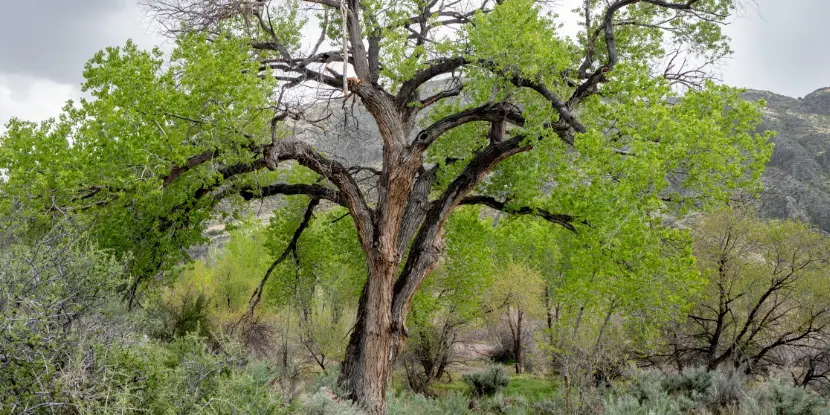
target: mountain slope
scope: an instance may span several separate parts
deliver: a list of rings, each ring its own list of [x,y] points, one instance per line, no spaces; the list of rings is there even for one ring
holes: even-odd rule
[[[765,118],[758,130],[773,130],[779,133],[774,139],[775,149],[763,177],[764,191],[761,198],[761,214],[766,217],[799,219],[811,222],[826,232],[830,232],[830,150],[830,88],[822,88],[802,98],[796,99],[764,91],[748,91],[743,98],[750,100],[766,99]]]

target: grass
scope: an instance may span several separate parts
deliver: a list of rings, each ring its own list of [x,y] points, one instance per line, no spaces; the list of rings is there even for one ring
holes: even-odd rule
[[[510,382],[505,389],[504,396],[522,396],[530,400],[538,400],[548,398],[555,394],[559,385],[551,380],[536,376],[527,374],[511,375]]]
[[[529,374],[521,374],[519,375],[511,374],[509,383],[505,389],[504,395],[508,397],[515,396],[521,396],[533,401],[549,398],[556,394],[560,385],[557,383],[545,378]],[[469,386],[462,380],[460,375],[453,376],[456,380],[444,383],[437,383],[433,385],[433,390],[441,395],[445,395],[451,392],[458,392],[466,394],[470,393]]]
[[[451,392],[460,392],[468,395],[470,391],[468,385],[462,380],[458,379],[451,382],[434,383],[431,388],[443,396]]]

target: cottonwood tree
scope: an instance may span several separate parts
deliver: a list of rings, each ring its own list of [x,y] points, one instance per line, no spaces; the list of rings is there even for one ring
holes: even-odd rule
[[[765,136],[753,133],[761,115],[756,105],[740,101],[736,91],[706,81],[706,71],[678,64],[683,56],[707,65],[731,52],[720,27],[737,6],[733,0],[585,0],[576,13],[582,25],[576,37],[565,36],[548,3],[529,0],[438,1],[318,0],[276,2],[235,0],[153,0],[147,4],[177,39],[172,54],[140,51],[132,44],[98,53],[86,66],[84,89],[90,98],[68,105],[60,118],[39,124],[11,120],[0,148],[0,166],[6,174],[3,192],[31,193],[30,208],[45,218],[57,211],[97,212],[98,240],[106,247],[131,252],[134,279],[127,292],[131,302],[141,285],[161,280],[167,268],[186,257],[183,247],[204,241],[200,233],[218,201],[236,194],[248,199],[280,194],[309,196],[308,215],[318,208],[339,204],[347,209],[365,258],[367,277],[341,373],[339,386],[371,413],[384,413],[387,379],[406,334],[406,319],[413,297],[442,254],[442,227],[458,205],[478,204],[516,214],[531,215],[577,232],[597,249],[637,252],[637,245],[621,245],[611,232],[596,232],[609,237],[589,239],[595,229],[615,229],[621,234],[639,235],[660,227],[659,214],[718,201],[736,187],[753,184],[770,152]],[[302,123],[321,125],[330,108],[351,108],[356,102],[366,109],[383,152],[380,166],[349,165],[335,147],[329,154],[316,150],[306,135],[293,134]],[[317,34],[306,24],[311,16],[321,24]],[[689,90],[680,94],[673,85],[683,85]]]

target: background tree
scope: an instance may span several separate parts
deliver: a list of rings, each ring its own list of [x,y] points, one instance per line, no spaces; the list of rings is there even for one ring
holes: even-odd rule
[[[480,207],[471,206],[460,210],[448,221],[445,237],[447,247],[443,261],[425,282],[413,300],[409,321],[410,337],[407,342],[407,347],[402,357],[410,387],[416,392],[428,392],[431,384],[443,377],[460,358],[455,347],[463,342],[466,332],[489,314],[502,310],[488,308],[486,294],[493,284],[495,261],[494,243],[495,234],[492,218],[483,217]]]
[[[807,371],[821,372],[821,353],[830,325],[830,303],[826,287],[830,242],[826,236],[804,224],[792,221],[768,221],[757,219],[742,209],[724,210],[694,220],[695,250],[699,267],[709,280],[705,288],[693,301],[694,306],[687,318],[669,337],[670,355],[680,368],[690,365],[702,365],[711,371],[722,365],[740,368],[750,373],[766,373],[769,369],[791,366],[800,361]]]
[[[503,317],[508,327],[510,336],[510,350],[515,361],[514,365],[516,375],[522,373],[523,363],[523,351],[527,346],[525,342],[528,336],[528,319],[541,316],[543,309],[542,297],[544,288],[544,282],[538,272],[525,264],[509,262],[494,279],[494,283],[487,293],[485,302],[488,308],[494,310],[502,309],[504,313],[494,313],[498,317]]]
[[[576,39],[562,35],[545,3],[523,0],[496,2],[404,2],[316,0],[278,4],[258,1],[156,0],[149,6],[177,35],[176,47],[167,60],[160,51],[142,52],[131,44],[99,53],[86,65],[84,91],[91,95],[56,119],[37,125],[13,119],[3,139],[0,166],[8,172],[5,189],[38,195],[29,206],[44,215],[61,210],[103,209],[96,235],[104,247],[132,253],[134,275],[126,296],[134,300],[137,289],[185,258],[185,247],[202,241],[201,230],[216,203],[234,193],[247,198],[299,193],[311,198],[306,210],[310,215],[321,201],[348,209],[368,270],[340,380],[343,389],[371,413],[383,413],[389,368],[401,349],[412,299],[441,256],[443,226],[458,205],[480,204],[517,214],[530,214],[587,235],[597,235],[587,243],[605,250],[631,249],[595,229],[617,229],[620,234],[647,235],[660,213],[719,201],[733,188],[754,183],[770,153],[764,136],[753,133],[761,115],[756,105],[739,101],[736,91],[676,73],[660,63],[679,49],[711,63],[730,52],[720,27],[736,5],[730,0],[646,0],[586,1],[580,13],[585,23]],[[320,100],[341,106],[348,100],[360,101],[378,129],[382,150],[381,167],[347,165],[287,130],[289,118],[319,121]],[[320,15],[320,36],[303,43],[305,12]],[[694,88],[681,95],[671,89],[677,82]],[[303,166],[284,170],[282,163]]]

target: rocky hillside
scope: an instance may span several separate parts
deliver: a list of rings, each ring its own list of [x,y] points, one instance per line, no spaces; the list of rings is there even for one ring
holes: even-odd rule
[[[750,100],[766,99],[767,104],[764,120],[759,129],[777,131],[778,135],[773,140],[775,144],[773,155],[763,177],[764,191],[761,198],[761,213],[765,216],[775,218],[794,218],[808,221],[830,233],[830,150],[830,88],[822,88],[802,98],[797,99],[763,91],[748,91],[744,97]]]

